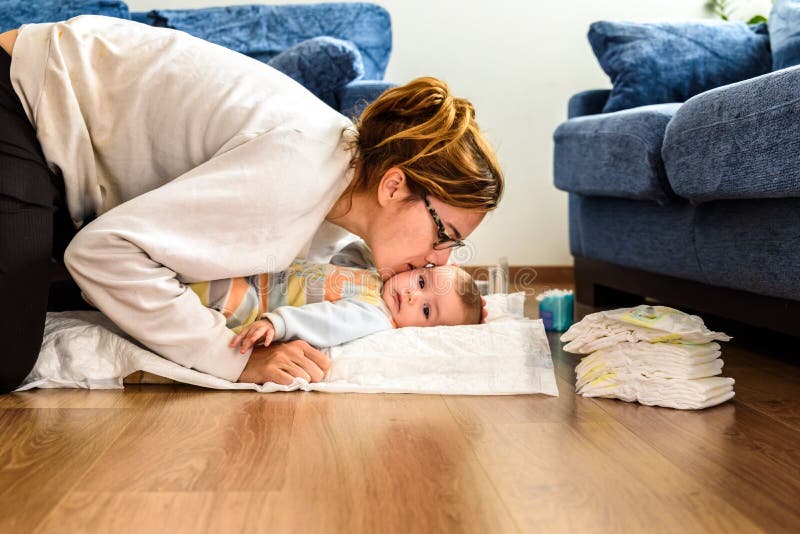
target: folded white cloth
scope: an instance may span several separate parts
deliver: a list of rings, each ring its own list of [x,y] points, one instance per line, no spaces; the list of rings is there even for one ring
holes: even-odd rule
[[[604,397],[681,409],[701,409],[721,403],[733,397],[733,379],[719,376],[724,365],[719,344],[712,341],[727,341],[731,338],[723,333],[708,330],[701,318],[668,307],[640,305],[636,307],[605,311],[588,315],[562,335],[561,340],[567,342],[564,351],[588,355],[576,367],[576,393],[589,397]]]
[[[696,365],[712,361],[721,355],[721,345],[715,342],[699,344],[672,343],[668,342],[654,343],[641,341],[632,343],[628,342],[621,343],[597,352],[604,354],[618,354],[632,358],[655,362],[667,362],[684,365]]]
[[[636,374],[618,373],[607,373],[584,385],[575,391],[586,397],[598,397],[615,398],[629,402],[637,401],[642,404],[682,409],[702,409],[722,403],[734,397],[734,379],[726,377],[713,377],[693,379],[676,379],[647,377]]]
[[[568,343],[563,348],[568,352],[586,354],[624,342],[648,341],[652,343],[663,342],[700,344],[715,341],[727,341],[731,338],[723,333],[715,332],[706,328],[701,318],[668,307],[641,305],[636,307],[597,312],[586,316],[579,322],[574,324],[561,336],[561,340]]]
[[[723,362],[720,358],[712,362],[698,366],[692,369],[680,368],[663,370],[635,361],[620,365],[615,365],[602,362],[576,376],[576,388],[608,373],[639,375],[646,377],[688,379],[702,378],[720,375],[722,371]]]
[[[724,363],[719,357],[721,353],[719,343],[710,343],[697,345],[639,342],[634,343],[624,342],[612,347],[599,350],[583,358],[576,368],[576,386],[578,387],[608,372],[641,374],[645,376],[667,378],[681,378],[688,379],[714,376],[721,373]]]
[[[234,383],[184,367],[156,355],[133,342],[100,312],[48,312],[42,348],[35,367],[19,389],[69,387],[106,389],[123,388],[123,377],[140,370],[177,381],[217,389],[250,389],[262,392],[284,391],[375,392],[492,395],[538,393],[559,396],[547,338],[542,322],[524,319],[496,321],[481,325],[397,329],[378,333],[329,349],[333,363],[323,382],[310,383],[298,378],[292,385]]]

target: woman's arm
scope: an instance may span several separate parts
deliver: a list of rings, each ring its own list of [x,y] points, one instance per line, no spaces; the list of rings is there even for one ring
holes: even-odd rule
[[[329,368],[331,360],[327,355],[311,346],[304,341],[297,340],[284,343],[273,344],[268,347],[255,347],[244,370],[239,378],[238,382],[262,384],[266,382],[272,382],[284,385],[290,385],[295,377],[302,378],[310,382],[320,382]]]
[[[98,217],[78,233],[66,251],[65,262],[76,282],[91,301],[120,327],[155,352],[182,365],[236,382],[250,357],[228,346],[235,334],[226,327],[223,314],[203,306],[197,295],[186,287],[183,282],[235,277],[260,272],[272,272],[286,268],[315,232],[339,190],[326,191],[322,185],[311,185],[321,174],[313,162],[326,162],[325,155],[310,150],[290,133],[271,131],[220,155],[167,184],[131,200]]]

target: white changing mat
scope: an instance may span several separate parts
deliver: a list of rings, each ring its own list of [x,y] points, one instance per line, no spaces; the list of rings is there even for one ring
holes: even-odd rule
[[[250,389],[263,392],[303,390],[330,392],[463,394],[474,395],[501,395],[538,393],[559,396],[547,338],[541,320],[513,319],[494,321],[481,325],[399,329],[381,332],[329,349],[333,363],[323,382],[313,383],[298,379],[288,386],[271,383],[262,385],[234,383],[181,366],[158,356],[133,342],[100,312],[88,311],[48,312],[41,352],[34,368],[18,391],[30,389],[71,387],[95,389],[123,389],[123,378],[134,372],[143,371],[184,383],[218,389]]]

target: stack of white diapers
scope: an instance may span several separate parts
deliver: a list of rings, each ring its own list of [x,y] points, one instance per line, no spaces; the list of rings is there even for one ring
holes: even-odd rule
[[[616,398],[626,401],[682,409],[701,409],[719,404],[733,397],[734,379],[720,376],[723,365],[719,341],[729,341],[730,336],[708,330],[700,317],[690,315],[668,307],[642,305],[637,307],[600,312],[588,315],[562,335],[561,340],[567,343],[563,350],[579,354],[588,354],[576,368],[576,392],[584,396]]]

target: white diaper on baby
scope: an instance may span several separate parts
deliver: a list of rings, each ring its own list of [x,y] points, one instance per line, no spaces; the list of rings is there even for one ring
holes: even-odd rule
[[[542,322],[511,317],[481,325],[422,328],[406,328],[381,332],[329,349],[333,363],[323,382],[313,384],[299,378],[289,386],[268,383],[264,385],[233,383],[179,365],[158,356],[130,340],[107,318],[99,312],[80,311],[48,313],[42,347],[35,367],[19,389],[73,387],[95,389],[123,388],[123,378],[136,371],[143,371],[184,383],[218,389],[250,389],[263,392],[283,391],[374,392],[491,395],[538,393],[557,396],[558,391],[547,339]]]

